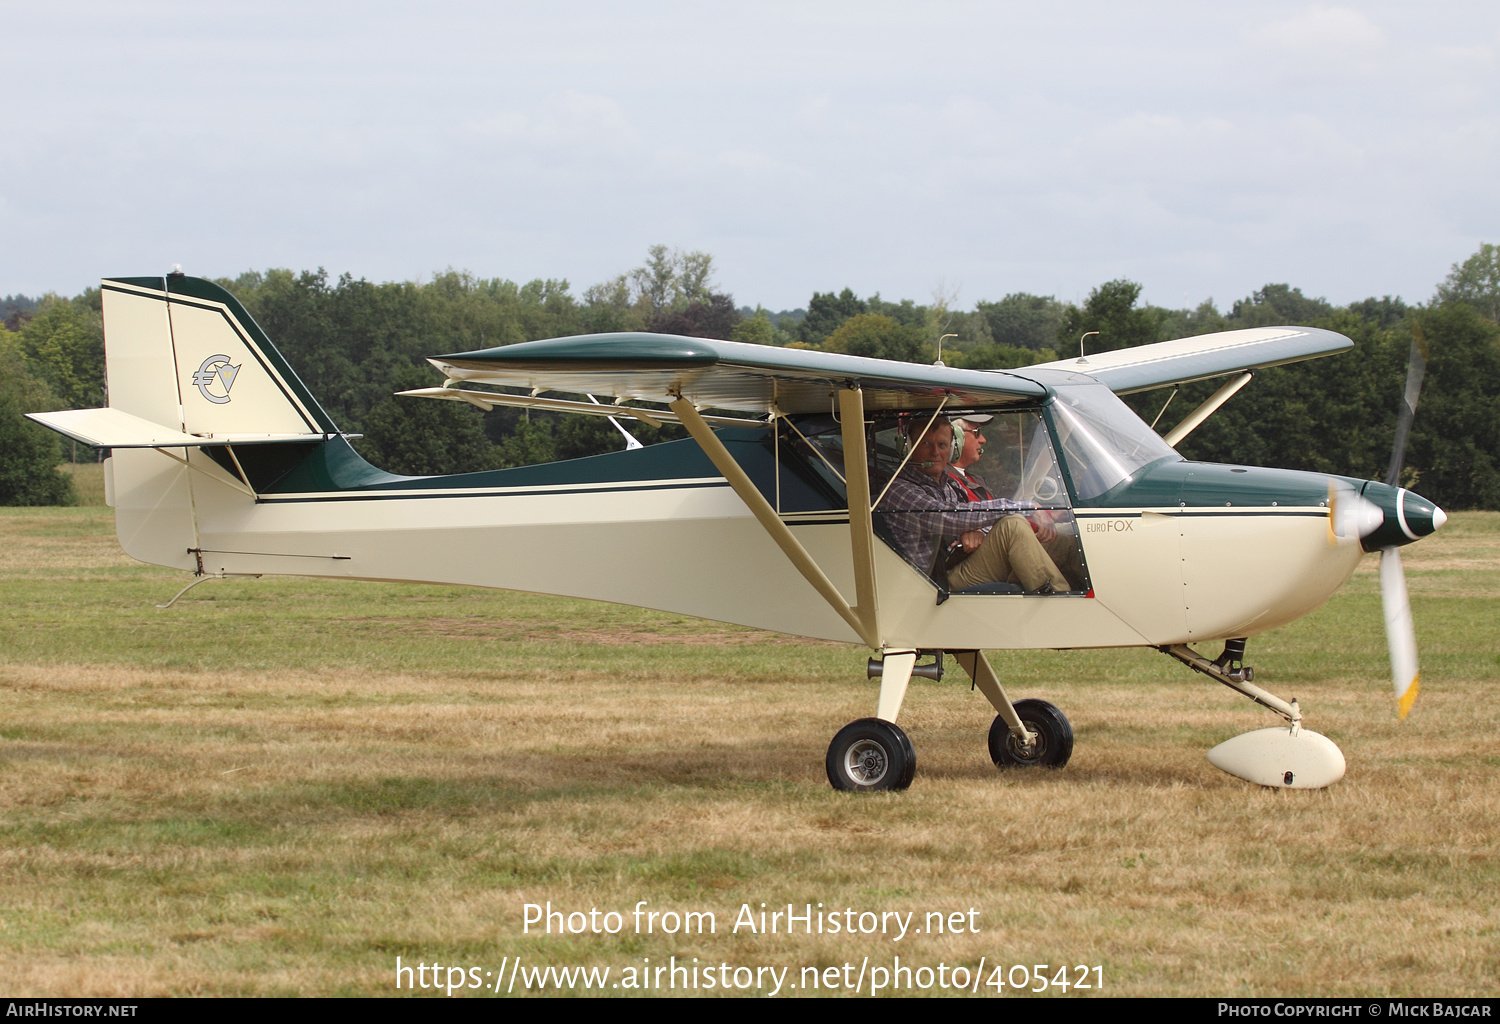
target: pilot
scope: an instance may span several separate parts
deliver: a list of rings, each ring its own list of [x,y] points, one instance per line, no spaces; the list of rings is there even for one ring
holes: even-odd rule
[[[934,420],[914,441],[908,463],[891,482],[880,504],[894,511],[884,513],[885,522],[903,556],[922,571],[935,566],[939,551],[956,542],[969,557],[947,571],[949,587],[956,590],[987,582],[1019,583],[1028,592],[1044,594],[1070,590],[1069,583],[1042,545],[1041,529],[1056,534],[1048,524],[1034,533],[1028,518],[1014,512],[1024,506],[1006,499],[971,500],[964,488],[949,474],[953,429],[945,419]],[[911,428],[915,432],[923,427],[919,419]]]

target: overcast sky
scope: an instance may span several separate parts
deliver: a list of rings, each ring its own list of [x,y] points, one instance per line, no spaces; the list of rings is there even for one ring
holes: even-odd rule
[[[327,3],[0,3],[5,141],[0,148],[0,293],[76,292],[104,276],[162,273],[175,261],[197,276],[231,276],[248,269],[321,267],[373,280],[418,279],[451,265],[485,277],[569,279],[576,291],[639,264],[652,242],[710,252],[736,301],[779,309],[805,305],[811,291],[843,288],[926,302],[941,288],[962,306],[1021,290],[1080,301],[1094,285],[1122,275],[1143,283],[1147,300],[1175,307],[1212,297],[1223,307],[1265,283],[1285,281],[1340,303],[1378,293],[1425,301],[1451,265],[1500,235],[1500,3],[858,3]]]

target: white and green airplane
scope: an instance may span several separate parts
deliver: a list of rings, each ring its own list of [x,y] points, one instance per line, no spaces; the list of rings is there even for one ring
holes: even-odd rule
[[[208,578],[273,574],[470,585],[624,603],[871,648],[868,673],[881,679],[876,715],[845,726],[827,751],[828,779],[839,790],[903,789],[913,781],[915,751],[896,720],[912,674],[938,678],[950,653],[996,710],[988,750],[997,766],[1063,767],[1074,745],[1067,717],[1045,700],[1011,700],[983,651],[1153,646],[1281,715],[1287,725],[1242,734],[1209,753],[1215,765],[1261,785],[1321,788],[1343,776],[1345,758],[1328,738],[1301,728],[1301,709],[1258,687],[1243,660],[1245,640],[1315,610],[1350,576],[1364,552],[1378,550],[1398,708],[1403,717],[1419,691],[1415,644],[1398,548],[1442,526],[1442,510],[1395,484],[1401,441],[1387,483],[1281,470],[1187,462],[1173,447],[1261,368],[1350,349],[1347,337],[1306,327],[1262,328],[1202,336],[1005,371],[976,371],[640,332],[559,338],[432,358],[445,383],[410,395],[683,425],[692,439],[545,465],[428,478],[389,475],[362,459],[238,300],[212,282],[177,274],[102,282],[109,407],[31,416],[79,442],[111,450],[104,475],[122,549],[135,558]],[[947,512],[1025,516],[1069,586],[1025,589],[1013,579],[949,585],[947,536],[930,564],[904,541]],[[991,443],[983,475],[998,503],[916,506],[892,481],[955,459],[959,452],[914,464],[912,444],[931,424],[975,416]],[[1116,396],[1224,376],[1229,383],[1163,437]],[[1416,387],[1409,379],[1400,437],[1415,407]],[[1213,660],[1188,645],[1223,641]]]

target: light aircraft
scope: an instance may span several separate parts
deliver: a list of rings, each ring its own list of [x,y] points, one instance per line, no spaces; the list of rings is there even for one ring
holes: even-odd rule
[[[1243,734],[1209,752],[1219,767],[1264,786],[1323,787],[1343,776],[1345,759],[1330,739],[1302,728],[1301,708],[1258,687],[1243,660],[1246,640],[1316,609],[1349,577],[1364,552],[1378,550],[1398,707],[1403,718],[1418,690],[1415,643],[1398,548],[1441,527],[1444,512],[1396,483],[1423,365],[1416,344],[1390,475],[1384,483],[1304,472],[1187,462],[1172,447],[1249,380],[1254,369],[1340,352],[1353,344],[1334,332],[1298,327],[1243,329],[1003,371],[979,371],[647,333],[556,338],[431,358],[445,382],[408,395],[600,416],[643,423],[679,422],[691,438],[559,463],[447,476],[396,477],[363,461],[240,302],[216,284],[177,273],[102,282],[109,406],[31,416],[75,440],[106,449],[106,492],[123,549],[134,558],[212,578],[274,574],[485,586],[623,603],[869,647],[868,676],[880,678],[877,712],[838,731],[825,758],[830,783],[839,790],[905,789],[914,777],[916,753],[896,721],[911,676],[940,677],[947,652],[995,708],[988,752],[999,767],[1063,767],[1074,743],[1066,715],[1045,700],[1012,701],[984,650],[1154,647],[1282,716],[1287,725]],[[952,588],[941,564],[924,564],[900,538],[944,508],[893,506],[891,481],[912,470],[913,441],[960,414],[979,417],[997,452],[989,481],[1042,536],[1069,586],[1035,594],[1002,580]],[[1224,376],[1227,384],[1162,437],[1117,395]],[[1188,645],[1223,641],[1215,659]]]

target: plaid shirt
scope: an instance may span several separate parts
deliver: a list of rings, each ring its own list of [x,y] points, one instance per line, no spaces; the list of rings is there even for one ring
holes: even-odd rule
[[[958,540],[963,533],[976,530],[987,531],[1004,515],[1036,506],[1000,498],[977,502],[971,501],[960,483],[946,474],[936,480],[908,464],[891,483],[876,511],[891,534],[900,553],[919,570],[926,572],[932,567],[939,547]]]

